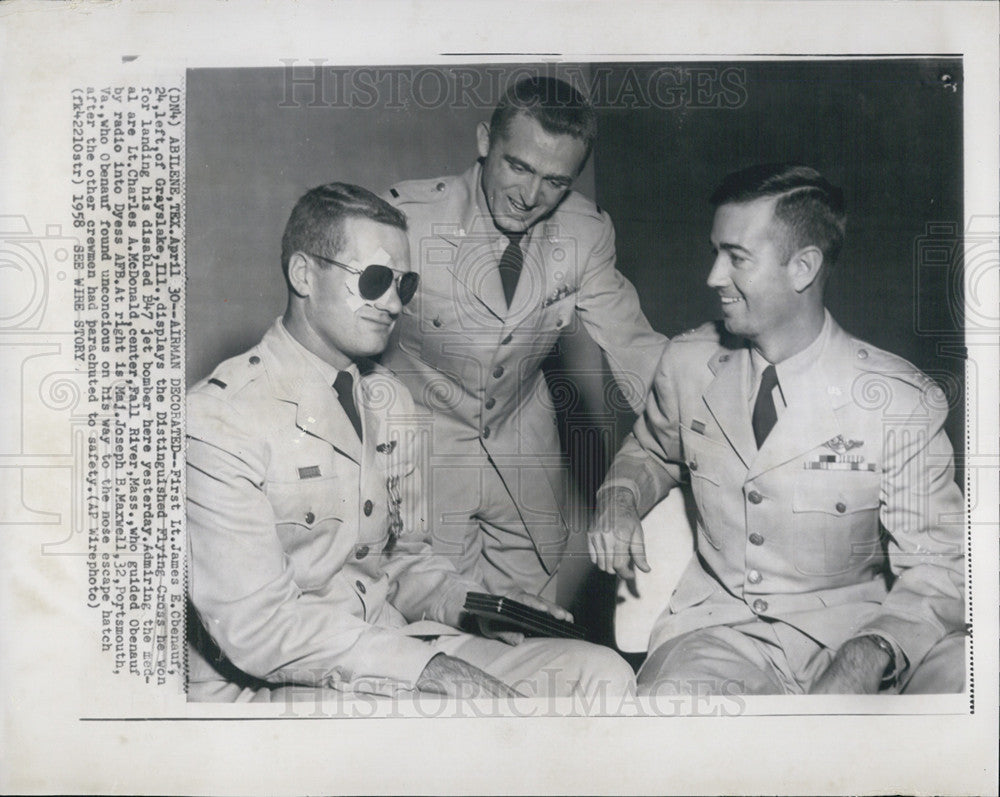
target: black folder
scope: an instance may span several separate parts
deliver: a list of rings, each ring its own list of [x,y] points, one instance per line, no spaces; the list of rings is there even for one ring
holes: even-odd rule
[[[522,603],[507,597],[477,592],[469,592],[463,608],[472,614],[508,624],[514,629],[530,636],[540,636],[584,640],[587,635],[586,630],[579,625],[556,618],[546,612],[532,608]]]

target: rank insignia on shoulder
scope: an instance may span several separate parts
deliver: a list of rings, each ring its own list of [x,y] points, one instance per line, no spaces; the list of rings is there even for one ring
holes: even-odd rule
[[[376,446],[376,450],[380,453],[387,454],[391,454],[395,448],[397,444],[397,440],[392,440],[387,443],[381,443]]]
[[[299,479],[317,478],[321,476],[319,465],[311,465],[313,466],[302,467],[298,468]]]
[[[841,434],[829,440],[822,445],[837,453],[844,453],[850,450],[864,446],[864,441],[858,440],[845,440]]]
[[[706,426],[704,422],[697,420],[692,419],[691,424],[691,429],[696,433],[704,435]]]

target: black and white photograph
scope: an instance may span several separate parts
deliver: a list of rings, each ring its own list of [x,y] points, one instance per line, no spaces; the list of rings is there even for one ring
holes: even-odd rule
[[[191,657],[189,699],[288,699],[288,688],[383,689],[413,691],[436,647],[409,639],[405,623],[429,617],[459,627],[467,590],[505,596],[585,628],[590,641],[613,648],[615,611],[650,614],[652,638],[629,653],[645,696],[843,693],[960,693],[965,685],[964,496],[951,441],[963,442],[962,147],[962,59],[842,59],[745,62],[544,64],[343,68],[314,61],[271,69],[192,70],[187,76],[188,373],[205,377],[188,392],[189,591],[214,657],[249,663],[245,680]],[[384,420],[344,405],[333,378],[361,356],[380,362],[358,399],[389,411]],[[425,555],[452,564],[449,579],[414,562],[393,581],[396,563],[425,556],[399,543],[414,535],[431,543]],[[306,284],[310,270],[344,286],[338,311],[309,308],[318,289]],[[413,480],[419,510],[397,505],[383,483]],[[691,525],[680,502],[639,523],[675,487],[690,494]],[[385,233],[355,248],[350,232],[360,218]],[[623,687],[608,675],[598,710],[611,714]],[[405,595],[411,578],[417,585],[412,606],[371,592]],[[672,584],[660,582],[663,563],[681,570]],[[424,597],[450,591],[453,599],[430,608]],[[393,530],[400,510],[419,525]],[[650,565],[644,537],[665,556]],[[368,440],[349,421],[385,436]],[[399,440],[398,459],[378,455]],[[760,391],[778,391],[765,411]],[[499,662],[515,652],[494,643]],[[411,647],[417,663],[400,671]]]

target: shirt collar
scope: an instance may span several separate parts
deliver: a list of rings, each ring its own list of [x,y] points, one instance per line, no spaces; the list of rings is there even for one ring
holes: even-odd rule
[[[282,319],[279,319],[278,328],[279,333],[286,341],[290,345],[297,349],[305,362],[316,370],[320,379],[326,384],[332,386],[338,374],[339,370],[306,348],[287,331]],[[346,369],[357,380],[359,373],[356,364],[352,362]]]
[[[806,348],[775,365],[779,385],[787,403],[796,390],[796,385],[807,379],[810,369],[817,363],[831,336],[832,320],[829,311],[824,309],[824,322],[818,335]],[[757,350],[751,347],[750,393],[754,392],[759,384],[763,370],[770,364]]]

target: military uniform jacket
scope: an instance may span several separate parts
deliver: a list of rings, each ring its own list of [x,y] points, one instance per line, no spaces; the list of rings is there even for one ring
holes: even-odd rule
[[[542,516],[562,512],[564,476],[552,397],[540,367],[562,333],[579,318],[604,352],[618,382],[636,411],[640,410],[666,339],[651,329],[641,310],[635,289],[616,269],[614,231],[609,216],[584,197],[571,191],[549,218],[536,225],[522,244],[526,256],[516,291],[508,310],[497,266],[508,240],[493,225],[480,186],[481,168],[477,165],[460,176],[400,183],[385,198],[407,214],[413,268],[421,273],[420,291],[402,315],[383,360],[410,388],[417,402],[437,414],[433,453],[447,455],[455,442],[479,439],[513,493]],[[521,514],[549,571],[565,543],[566,523],[533,525],[529,515]],[[560,385],[557,398],[572,397],[573,386]]]
[[[623,486],[633,490],[643,513],[687,474],[697,507],[697,553],[652,632],[650,650],[679,634],[711,625],[739,623],[758,617],[783,620],[834,650],[851,637],[873,632],[890,640],[914,667],[945,634],[963,628],[963,496],[954,481],[953,450],[942,428],[948,407],[941,389],[903,359],[849,337],[827,314],[827,339],[759,452],[754,441],[747,390],[750,350],[709,324],[674,340],[663,355],[645,411],[615,460],[604,487]]]
[[[374,366],[355,382],[355,396],[363,424],[363,445],[331,387],[278,320],[255,349],[225,362],[189,391],[187,420],[189,587],[191,601],[222,656],[242,672],[271,684],[291,682],[382,693],[411,688],[434,651],[417,639],[406,636],[407,623],[424,619],[456,624],[466,590],[482,587],[460,579],[449,562],[433,555],[424,540],[424,507],[418,467],[419,422],[408,391],[384,369]],[[190,668],[191,690],[220,677],[222,658],[210,661],[196,654]]]

